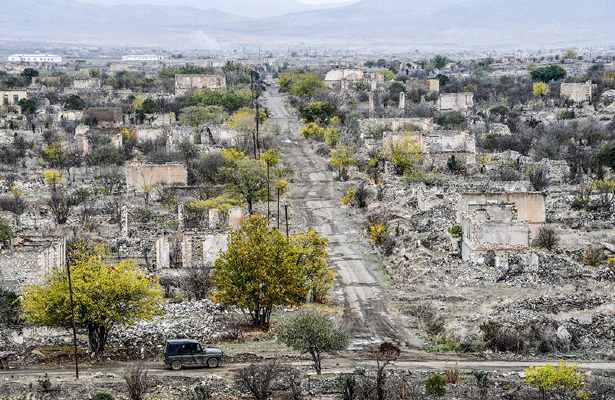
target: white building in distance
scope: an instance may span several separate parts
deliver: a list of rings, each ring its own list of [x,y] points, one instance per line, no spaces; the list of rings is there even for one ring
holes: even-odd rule
[[[37,63],[42,64],[46,63],[51,64],[58,64],[62,63],[62,57],[60,56],[48,54],[16,54],[8,57],[8,61],[18,63]]]
[[[164,56],[156,55],[124,55],[126,56],[122,56],[122,61],[127,62],[160,62],[164,60]]]

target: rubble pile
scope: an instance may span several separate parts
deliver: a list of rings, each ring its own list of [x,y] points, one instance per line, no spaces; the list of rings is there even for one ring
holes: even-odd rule
[[[141,321],[130,327],[113,331],[109,339],[110,345],[124,349],[151,352],[155,349],[162,350],[167,339],[188,338],[197,340],[204,344],[215,342],[220,340],[233,338],[236,316],[231,312],[213,303],[209,300],[201,300],[199,301],[186,301],[179,303],[169,303],[165,305],[163,314],[148,321]]]

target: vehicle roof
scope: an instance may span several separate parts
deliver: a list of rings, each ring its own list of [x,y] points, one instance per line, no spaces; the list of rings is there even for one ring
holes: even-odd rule
[[[198,341],[190,339],[170,339],[166,341],[170,344],[185,343],[194,343],[201,344]]]

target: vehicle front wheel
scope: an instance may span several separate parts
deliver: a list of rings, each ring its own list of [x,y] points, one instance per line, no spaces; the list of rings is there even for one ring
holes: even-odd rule
[[[171,369],[177,371],[182,369],[182,365],[181,362],[177,361],[173,361],[171,364]]]
[[[211,358],[207,360],[207,364],[208,368],[217,368],[219,365],[219,360],[216,358]]]

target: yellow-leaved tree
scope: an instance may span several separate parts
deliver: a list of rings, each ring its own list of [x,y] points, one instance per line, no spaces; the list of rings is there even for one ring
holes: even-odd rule
[[[298,261],[303,267],[305,278],[305,284],[308,290],[308,294],[307,301],[321,303],[325,303],[335,278],[335,270],[328,267],[327,259],[328,257],[328,240],[319,234],[311,227],[307,232],[294,235],[291,238],[294,250],[298,255]]]
[[[216,289],[213,295],[214,300],[220,303],[239,307],[249,315],[254,325],[260,327],[268,327],[273,309],[277,306],[295,306],[304,302],[309,292],[318,292],[321,298],[327,295],[323,292],[330,287],[333,277],[326,265],[326,240],[320,237],[313,231],[287,239],[279,230],[269,228],[266,218],[260,215],[253,215],[243,221],[240,230],[231,234],[228,249],[219,256],[214,265],[214,278]]]
[[[116,327],[130,325],[140,320],[149,319],[159,313],[162,296],[162,291],[158,282],[142,272],[133,261],[124,261],[110,266],[103,261],[105,252],[98,248],[95,254],[87,253],[77,254],[72,256],[71,277],[74,295],[74,310],[75,320],[78,327],[87,330],[90,352],[99,357],[103,354],[109,333]],[[71,327],[71,314],[68,283],[66,270],[59,269],[50,273],[41,285],[33,285],[26,288],[23,298],[23,309],[27,322],[47,326]]]

